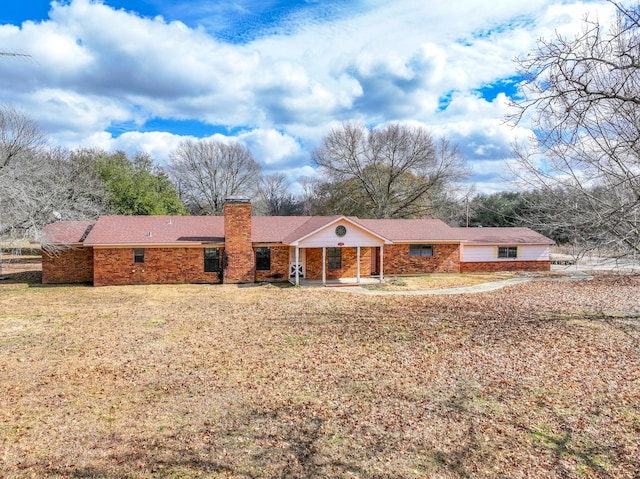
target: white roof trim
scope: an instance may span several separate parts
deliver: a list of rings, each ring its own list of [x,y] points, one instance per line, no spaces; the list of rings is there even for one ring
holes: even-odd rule
[[[393,244],[393,242],[387,238],[361,224],[354,221],[345,216],[339,216],[333,220],[319,227],[307,234],[289,243],[290,246],[298,246],[300,242],[324,230],[341,221],[344,221],[361,230],[381,240],[385,244]]]

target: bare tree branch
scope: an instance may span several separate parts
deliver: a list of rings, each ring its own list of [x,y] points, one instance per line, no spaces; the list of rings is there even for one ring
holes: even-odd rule
[[[365,217],[387,218],[420,217],[433,211],[433,200],[441,188],[464,178],[467,174],[457,148],[445,140],[435,141],[426,129],[394,123],[369,131],[362,124],[347,122],[334,129],[324,138],[321,146],[314,153],[313,162],[327,177],[333,191],[333,201],[342,209],[341,213],[356,214]]]
[[[618,13],[611,28],[605,28],[599,21],[585,18],[583,32],[572,40],[558,35],[551,41],[540,40],[537,48],[525,58],[518,60],[522,75],[526,79],[522,87],[524,98],[514,104],[512,119],[517,123],[527,116],[532,117],[536,136],[534,150],[514,148],[520,167],[520,177],[529,187],[545,192],[541,197],[545,220],[554,223],[557,228],[573,229],[575,239],[583,242],[588,247],[607,245],[622,253],[640,252],[640,229],[638,221],[640,214],[640,4],[629,8],[611,0]]]
[[[260,167],[247,148],[237,143],[229,144],[217,141],[205,140],[198,141],[186,140],[179,145],[170,155],[171,165],[170,174],[184,203],[195,213],[200,214],[218,215],[223,213],[223,208],[226,198],[237,195],[253,196],[257,190],[261,175]]]

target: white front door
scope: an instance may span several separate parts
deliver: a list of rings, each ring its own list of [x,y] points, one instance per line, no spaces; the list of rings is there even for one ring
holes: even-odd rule
[[[290,277],[296,277],[296,268],[298,271],[299,278],[304,278],[305,274],[305,249],[299,249],[299,262],[300,263],[296,264],[295,255],[296,257],[295,247],[290,249]]]

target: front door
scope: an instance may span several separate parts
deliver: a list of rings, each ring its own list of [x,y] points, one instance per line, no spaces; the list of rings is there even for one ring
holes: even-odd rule
[[[371,274],[375,276],[379,275],[380,273],[380,247],[372,247],[371,250]]]
[[[296,264],[295,257],[295,248],[290,248],[290,277],[294,278],[296,275],[296,269],[298,270],[298,274],[299,278],[304,278],[305,274],[305,249],[299,249],[299,262],[300,263]]]

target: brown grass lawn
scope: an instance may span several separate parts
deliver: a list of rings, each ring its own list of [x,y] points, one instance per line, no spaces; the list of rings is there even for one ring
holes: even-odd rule
[[[444,289],[471,286],[488,282],[507,279],[514,277],[514,273],[491,273],[483,274],[479,273],[469,274],[457,274],[439,273],[437,274],[406,276],[389,276],[385,278],[385,283],[379,284],[365,285],[366,289],[377,291],[402,291]]]
[[[322,288],[311,289],[193,285],[116,287],[48,286],[23,282],[0,282],[0,478],[315,478],[639,478],[640,470],[640,277],[599,277],[591,281],[573,282],[546,281],[521,284],[490,293],[454,296],[364,296]]]

